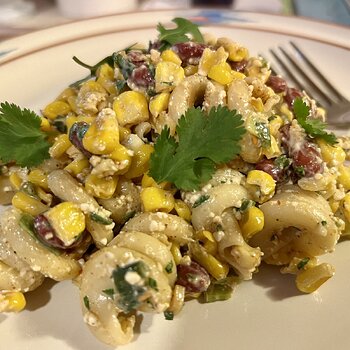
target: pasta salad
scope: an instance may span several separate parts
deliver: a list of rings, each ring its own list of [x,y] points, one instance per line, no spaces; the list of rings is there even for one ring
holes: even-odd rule
[[[0,312],[22,311],[25,307],[25,293],[40,287],[46,277],[57,281],[72,280],[79,290],[83,320],[98,339],[111,346],[126,344],[132,340],[137,312],[162,313],[167,320],[173,320],[189,299],[211,302],[229,299],[239,283],[253,278],[262,263],[281,266],[281,272],[295,275],[296,288],[303,293],[312,293],[335,274],[334,267],[326,262],[319,262],[318,257],[334,250],[339,240],[350,234],[350,167],[346,163],[350,158],[350,139],[337,136],[326,130],[325,111],[303,91],[290,87],[283,78],[272,74],[268,63],[263,58],[250,56],[247,49],[231,39],[202,34],[196,25],[183,18],[175,18],[172,29],[158,24],[158,37],[147,46],[137,44],[113,53],[91,67],[75,56],[74,61],[88,69],[89,75],[66,88],[38,114],[7,102],[0,103],[0,205],[10,205],[0,216]]]

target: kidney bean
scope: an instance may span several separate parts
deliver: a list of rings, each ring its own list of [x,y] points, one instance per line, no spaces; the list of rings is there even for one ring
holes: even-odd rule
[[[318,173],[323,172],[323,164],[321,156],[319,152],[314,144],[308,141],[306,141],[300,149],[296,151],[291,155],[293,160],[292,167],[296,172],[301,166],[306,177],[311,177]],[[300,177],[301,174],[296,174]]]
[[[142,65],[146,62],[146,58],[144,54],[140,51],[129,51],[127,54],[127,56],[128,60],[132,63],[137,67],[141,66]]]
[[[83,138],[89,127],[89,126],[90,125],[85,122],[76,122],[78,123],[74,123],[70,129],[69,134],[69,139],[74,146],[82,152],[85,156],[89,158],[92,154],[85,149],[82,142]]]
[[[206,291],[210,284],[210,279],[209,275],[205,269],[196,262],[192,261],[189,265],[185,264],[181,264],[177,266],[177,273],[178,275],[176,283],[180,285],[184,286],[187,292],[202,292]]]
[[[134,69],[131,75],[128,80],[128,84],[131,89],[135,84],[137,87],[141,87],[147,89],[153,87],[154,83],[154,78],[152,73],[149,68],[145,65],[141,65],[141,66]]]
[[[275,93],[279,93],[284,92],[288,89],[286,81],[282,78],[277,76],[270,76],[266,83],[266,85],[272,88]]]
[[[285,179],[286,175],[286,169],[280,167],[275,164],[274,160],[270,159],[263,159],[257,163],[255,167],[256,170],[261,170],[267,173],[272,176],[273,179],[277,182],[281,182]]]
[[[172,47],[174,51],[178,54],[184,65],[185,64],[194,64],[192,65],[198,64],[204,50],[207,46],[204,44],[192,42],[183,42],[185,43],[180,43],[176,44]]]
[[[302,92],[295,88],[287,88],[286,93],[286,94],[284,97],[284,99],[289,106],[291,108],[293,105],[295,99],[303,96]]]
[[[242,72],[243,73],[248,63],[248,61],[246,60],[242,60],[238,62],[229,61],[229,63],[232,69],[238,72]]]

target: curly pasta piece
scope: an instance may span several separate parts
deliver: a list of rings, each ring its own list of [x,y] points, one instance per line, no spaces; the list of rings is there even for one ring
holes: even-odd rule
[[[82,206],[81,208],[86,214],[97,213],[101,212],[101,207],[92,196],[90,196],[80,184],[67,172],[63,170],[55,170],[48,175],[48,186],[55,195],[64,201],[69,201]],[[111,241],[113,237],[112,227],[109,225],[102,225],[99,223],[92,220],[90,215],[86,215],[86,225],[88,230],[92,236],[97,247],[101,248]]]
[[[293,257],[311,257],[318,256],[333,251],[340,235],[340,231],[337,226],[333,214],[327,201],[321,196],[313,192],[303,190],[293,185],[287,185],[269,201],[261,205],[260,208],[264,213],[265,223],[263,230],[253,236],[249,243],[253,246],[260,247],[264,254],[264,260],[268,263],[276,265],[282,265],[287,264],[291,261]]]
[[[172,255],[168,247],[156,238],[145,233],[139,232],[120,232],[109,244],[109,246],[116,245],[120,247],[126,248],[137,251],[141,253],[144,253],[153,260],[159,263],[162,267],[168,278],[170,286],[174,286],[176,278],[176,266]]]
[[[8,241],[4,238],[1,229],[0,231],[0,261],[1,269],[0,286],[0,290],[14,290],[18,291],[27,292],[35,289],[41,285],[44,280],[44,276],[39,272],[33,271],[27,263],[20,259],[17,253],[12,248],[8,243]]]
[[[206,193],[209,197],[208,200],[192,210],[192,222],[195,229],[198,230],[220,231],[220,237],[218,234],[218,247],[219,255],[231,265],[243,279],[247,280],[252,278],[252,274],[260,263],[261,253],[260,249],[250,247],[244,240],[241,231],[232,211],[227,210],[233,207],[240,207],[243,199],[250,198],[249,194],[243,186],[236,184],[223,184],[209,189]]]
[[[232,82],[228,87],[227,98],[227,105],[230,110],[236,110],[245,119],[251,114],[252,108],[250,102],[252,95],[248,85],[245,81],[246,80],[238,79]]]
[[[4,212],[0,219],[0,225],[2,228],[3,236],[12,248],[21,258],[25,262],[29,265],[32,270],[39,271],[44,275],[58,281],[75,278],[80,273],[80,264],[75,260],[71,258],[64,253],[61,255],[56,255],[30,236],[19,224],[20,216],[21,216],[20,212],[14,209],[11,209]]]
[[[168,279],[157,262],[146,255],[134,250],[113,245],[113,246],[103,248],[92,255],[83,268],[81,285],[80,290],[80,297],[85,321],[88,325],[91,331],[98,339],[107,344],[114,346],[125,344],[131,341],[133,337],[133,329],[135,322],[135,316],[129,312],[139,310],[149,312],[163,312],[168,308],[172,294]],[[125,268],[136,263],[142,264],[147,275],[144,280],[136,280],[131,278],[132,275],[135,279],[135,272],[128,276],[129,271],[125,274],[123,282],[130,286],[139,286],[144,291],[135,302],[133,310],[126,310],[121,302],[123,296],[121,290],[117,288],[116,283],[112,276],[114,271]],[[146,285],[146,279],[152,279],[155,288]],[[105,293],[108,289],[116,291],[112,296]]]
[[[185,220],[180,217],[176,215],[168,214],[161,212],[155,213],[141,213],[137,215],[133,218],[128,221],[122,229],[123,232],[136,231],[152,234],[165,234],[171,241],[175,241],[181,245],[189,242],[192,238],[193,234],[193,230],[192,226],[188,224]]]

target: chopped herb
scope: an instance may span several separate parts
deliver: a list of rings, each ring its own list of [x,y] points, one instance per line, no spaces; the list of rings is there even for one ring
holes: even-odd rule
[[[288,168],[291,164],[292,163],[291,159],[287,158],[286,155],[282,155],[274,159],[274,163],[279,169],[283,169]]]
[[[158,291],[157,283],[156,280],[150,277],[149,276],[148,281],[147,283],[149,287],[157,291]]]
[[[85,295],[83,299],[84,304],[87,310],[90,310],[90,304],[88,296]]]
[[[238,282],[237,281],[233,282],[233,280],[229,278],[225,278],[225,279],[213,282],[209,285],[208,289],[203,293],[204,301],[205,303],[209,303],[211,302],[227,300],[227,299],[231,298],[233,291],[233,285]]]
[[[174,83],[173,82],[163,81],[162,80],[161,84],[168,85],[168,86],[172,86]]]
[[[24,167],[31,167],[39,164],[49,157],[48,151],[50,146],[45,133],[40,130],[41,122],[41,118],[35,112],[25,108],[23,109],[16,105],[5,102],[0,104],[0,160],[6,163],[11,161],[15,161],[17,165]]]
[[[229,110],[227,107],[218,106],[217,108],[212,108],[207,116],[200,108],[190,108],[179,120],[176,128],[178,141],[171,135],[168,127],[164,128],[155,143],[153,152],[150,159],[150,176],[159,183],[163,181],[173,182],[178,189],[189,190],[198,189],[201,184],[207,182],[212,176],[216,168],[216,164],[221,164],[232,160],[240,151],[239,141],[245,132],[241,116],[234,111]]]
[[[115,84],[117,88],[119,91],[124,89],[127,84],[127,81],[122,79],[118,79],[120,80],[117,80]]]
[[[108,289],[106,289],[102,291],[102,292],[108,296],[108,297],[113,298],[114,294],[115,294],[115,290],[112,288]]]
[[[165,270],[169,275],[172,271],[173,269],[173,261],[171,261],[166,265]]]
[[[61,133],[67,133],[67,127],[65,122],[66,118],[64,116],[60,116],[56,118],[55,119],[53,122],[54,127]]]
[[[101,60],[97,63],[95,65],[91,66],[83,62],[75,56],[72,58],[75,62],[81,66],[90,70],[91,77],[92,76],[96,76],[96,73],[99,67],[104,64],[106,63],[112,67],[114,67],[114,62],[113,55],[110,55]]]
[[[141,302],[140,300],[146,291],[146,287],[132,284],[128,283],[125,279],[126,274],[129,272],[136,272],[141,278],[145,278],[146,273],[148,269],[146,265],[141,261],[137,261],[130,264],[123,266],[119,266],[113,271],[112,275],[114,282],[116,291],[119,295],[117,302],[119,308],[120,308],[125,312],[130,312],[134,310],[139,306]]]
[[[171,311],[164,311],[164,316],[166,320],[173,320],[174,316],[174,313]]]
[[[161,43],[160,48],[160,52],[170,47],[175,44],[179,43],[186,42],[193,40],[199,43],[204,43],[204,39],[198,27],[198,25],[186,19],[182,18],[175,18],[171,21],[177,25],[177,27],[172,29],[166,29],[163,25],[159,23],[157,27],[159,34],[158,39]]]
[[[261,143],[262,147],[266,148],[271,146],[271,137],[268,124],[261,122],[256,122],[255,124],[255,128],[258,135],[258,137]]]
[[[238,209],[242,212],[246,211],[249,208],[253,206],[255,206],[256,202],[252,200],[244,199],[242,202],[241,207]]]
[[[113,220],[101,216],[96,213],[91,213],[90,216],[90,218],[94,221],[103,225],[111,225],[113,222]]]
[[[297,264],[298,271],[299,270],[300,270],[304,268],[309,261],[310,259],[311,258],[307,257],[303,259]]]
[[[20,192],[21,191],[25,193],[34,198],[38,199],[37,191],[36,190],[34,184],[28,181],[25,182],[24,181],[20,188]]]
[[[202,195],[194,202],[194,203],[192,207],[195,208],[199,206],[205,202],[210,198],[210,196],[206,194]]]
[[[268,120],[269,122],[274,120],[278,117],[275,115],[273,115],[269,117]]]
[[[328,225],[327,224],[327,221],[323,221],[325,220],[321,221],[321,225],[324,226]]]
[[[135,68],[135,65],[126,58],[120,53],[114,53],[113,55],[113,59],[120,69],[121,72],[125,80],[127,80],[130,76]]]
[[[305,170],[303,166],[297,166],[293,168],[295,169],[294,170],[296,174],[300,177],[304,177],[305,175]]]
[[[135,216],[136,212],[135,210],[133,211],[127,212],[124,217],[123,221],[126,222]]]
[[[298,122],[308,135],[315,138],[320,138],[333,146],[337,142],[337,138],[333,133],[329,133],[324,130],[328,126],[319,119],[310,119],[309,117],[310,111],[310,107],[305,104],[301,98],[294,99],[293,107],[293,111],[296,118]]]
[[[156,95],[157,94],[155,90],[152,88],[151,88],[146,91],[148,92],[146,92],[149,97],[152,97]]]

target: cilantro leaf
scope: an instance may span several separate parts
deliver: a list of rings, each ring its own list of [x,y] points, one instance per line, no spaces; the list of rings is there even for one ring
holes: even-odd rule
[[[256,122],[255,125],[256,130],[258,135],[258,137],[261,143],[262,147],[267,148],[271,146],[271,138],[270,131],[268,125],[268,124],[261,122]]]
[[[28,109],[22,109],[16,105],[5,102],[0,104],[0,159],[5,163],[12,161],[15,161],[18,165],[23,167],[28,166],[28,167],[38,165],[45,159],[49,158],[49,154],[48,152],[50,145],[46,139],[47,135],[40,130],[41,118],[34,112]]]
[[[186,19],[182,18],[175,18],[171,21],[177,25],[177,27],[172,29],[166,29],[163,25],[159,23],[157,27],[159,34],[158,38],[161,43],[161,51],[177,43],[186,42],[190,41],[191,39],[195,41],[200,43],[204,43],[204,39],[197,25]],[[189,33],[192,36],[188,36]]]
[[[207,116],[200,108],[190,108],[179,120],[176,130],[178,138],[178,143],[173,136],[170,136],[168,127],[163,129],[154,146],[154,151],[151,156],[150,163],[150,174],[157,182],[168,181],[174,183],[177,188],[185,190],[189,190],[198,189],[201,184],[208,181],[211,177],[215,170],[215,165],[227,162],[234,158],[240,151],[239,141],[245,132],[241,116],[234,111],[230,111],[225,107],[220,106],[211,110]]]
[[[104,64],[106,63],[110,65],[112,67],[114,66],[114,62],[113,55],[111,55],[104,58],[97,63],[95,65],[91,66],[83,62],[78,58],[75,56],[72,58],[75,62],[85,68],[89,69],[90,71],[91,77],[96,75],[96,73],[99,67]]]
[[[320,120],[316,119],[308,119],[310,108],[306,104],[301,98],[296,98],[293,104],[293,111],[296,118],[298,122],[308,135],[315,138],[320,138],[333,146],[337,141],[336,137],[333,133],[329,133],[325,131],[327,125]]]

